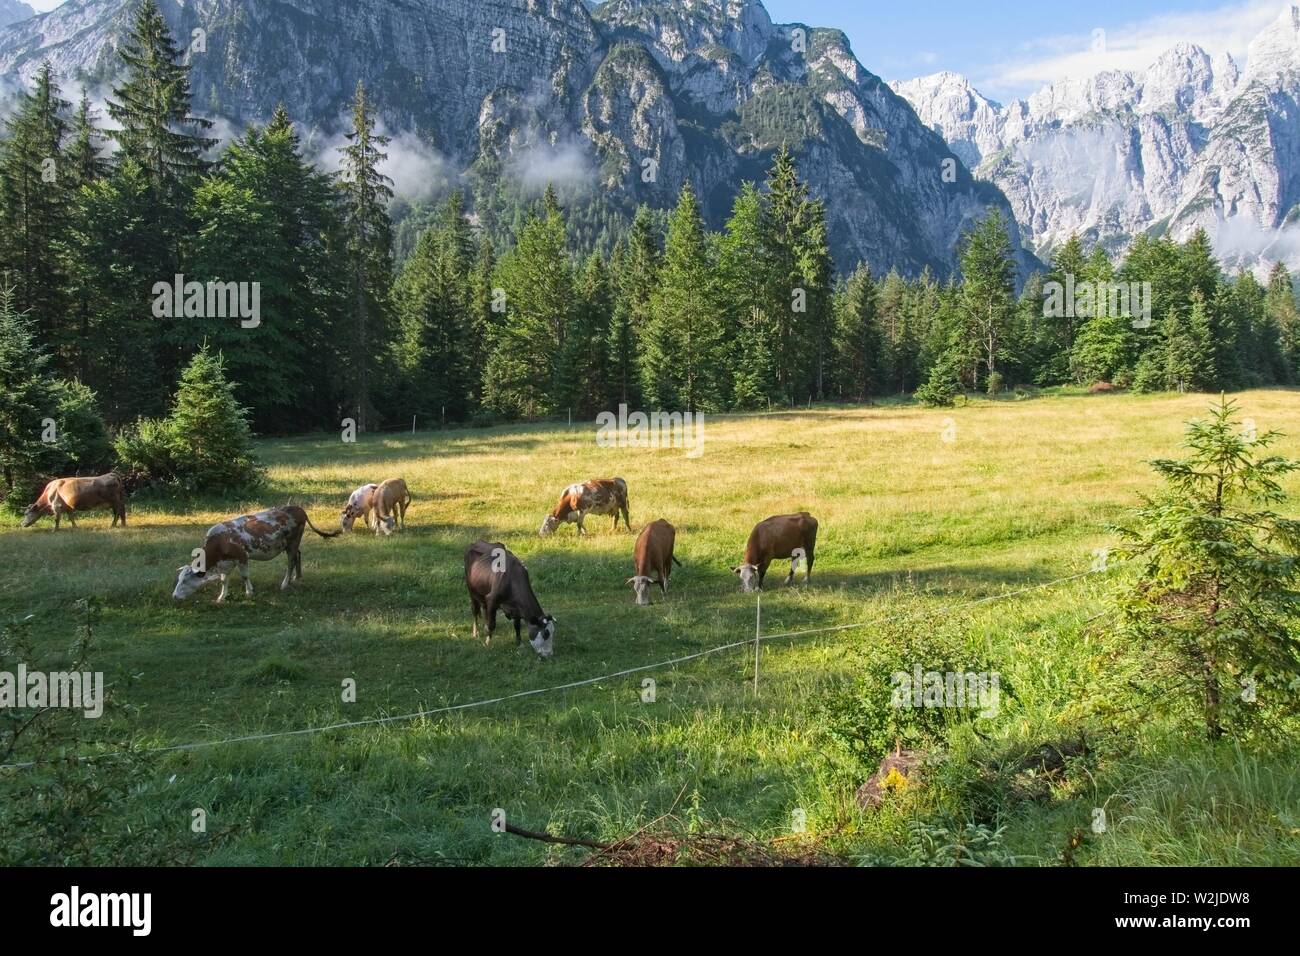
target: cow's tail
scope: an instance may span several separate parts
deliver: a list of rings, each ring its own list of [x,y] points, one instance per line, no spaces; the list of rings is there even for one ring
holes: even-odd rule
[[[308,527],[319,536],[326,539],[337,537],[343,533],[341,529],[331,532],[322,532],[313,524],[309,516],[304,511],[305,519]]]
[[[677,559],[675,555],[670,557],[674,564],[679,567],[683,567],[682,562]]]

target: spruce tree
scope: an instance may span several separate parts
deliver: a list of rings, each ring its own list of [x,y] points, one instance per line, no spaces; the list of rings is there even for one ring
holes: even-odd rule
[[[510,417],[538,418],[558,411],[560,357],[572,318],[575,302],[564,220],[557,207],[544,215],[532,214],[522,227],[516,247],[503,257],[499,270],[501,285],[506,297],[506,313],[501,318],[484,371],[483,392],[485,405],[496,413]]]
[[[837,298],[834,350],[838,360],[837,384],[842,395],[862,402],[883,389],[883,339],[876,315],[876,289],[868,267],[864,263],[854,272]]]
[[[60,91],[48,60],[40,66],[32,93],[20,92],[15,113],[5,124],[7,134],[0,151],[0,260],[15,287],[16,307],[28,315],[41,342],[53,349],[62,366],[73,352],[66,320],[64,256],[69,218],[69,199],[74,180],[64,153],[67,126],[64,114],[69,104],[60,98]]]
[[[960,256],[960,264],[963,281],[961,290],[964,350],[968,357],[977,360],[985,377],[997,372],[1005,347],[1013,312],[1014,271],[1009,234],[1001,212],[994,207],[963,238]],[[970,385],[978,388],[979,382],[977,377]]]
[[[1167,707],[1187,698],[1193,700],[1206,735],[1213,741],[1228,731],[1258,728],[1268,715],[1296,710],[1295,686],[1300,670],[1300,523],[1277,514],[1287,499],[1281,483],[1300,463],[1268,453],[1279,433],[1253,434],[1238,417],[1238,406],[1224,399],[1211,409],[1210,418],[1187,425],[1188,458],[1150,463],[1166,484],[1161,494],[1146,501],[1122,533],[1125,543],[1119,556],[1139,561],[1140,575],[1119,597],[1125,631],[1140,645],[1152,667],[1159,668],[1158,697]]]
[[[387,206],[393,195],[391,180],[379,170],[387,158],[388,137],[376,132],[376,122],[364,85],[359,80],[351,106],[351,126],[346,135],[349,144],[339,148],[343,160],[339,175],[344,252],[347,260],[347,289],[352,331],[347,337],[348,383],[347,408],[354,413],[359,431],[365,431],[372,418],[372,381],[378,374],[378,357],[387,354],[390,306],[388,295],[392,264],[392,231]]]
[[[166,424],[167,439],[174,461],[178,463],[178,478],[187,490],[199,492],[231,492],[249,490],[260,483],[262,476],[254,458],[247,409],[238,402],[233,385],[227,380],[221,355],[212,353],[205,344],[194,356],[182,372],[171,413]]]
[[[724,370],[721,365],[722,333],[709,248],[699,205],[689,182],[682,189],[677,205],[670,219],[662,268],[651,302],[651,318],[642,338],[641,368],[644,397],[662,410],[686,412],[717,409],[724,401]]]
[[[43,421],[52,412],[53,396],[47,373],[49,359],[38,343],[29,320],[15,309],[16,294],[12,285],[0,281],[0,469],[7,495],[13,492],[17,483],[25,482],[32,477],[46,450],[42,442],[44,428]],[[23,495],[29,489],[19,488]]]

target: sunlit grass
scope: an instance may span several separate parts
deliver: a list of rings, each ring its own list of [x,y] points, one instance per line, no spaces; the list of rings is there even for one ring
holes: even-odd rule
[[[591,424],[366,436],[351,446],[330,435],[259,443],[270,485],[255,501],[134,500],[127,531],[108,530],[108,513],[81,518],[79,531],[0,530],[0,614],[32,618],[35,639],[51,651],[70,644],[72,602],[92,594],[103,601],[95,665],[136,675],[131,723],[104,721],[104,735],[127,730],[160,745],[406,713],[594,677],[752,636],[755,607],[731,574],[751,525],[767,515],[809,509],[821,522],[812,588],[783,589],[774,567],[762,608],[767,633],[908,615],[943,615],[955,604],[1086,571],[1110,538],[1105,527],[1155,486],[1144,460],[1178,455],[1184,421],[1205,411],[1207,396],[1095,396],[977,403],[943,411],[896,405],[706,418],[705,454],[597,447]],[[434,719],[198,751],[164,759],[156,791],[139,799],[175,806],[179,825],[194,805],[236,829],[212,862],[377,863],[390,858],[494,862],[543,860],[556,851],[490,833],[487,815],[499,806],[521,825],[615,838],[665,813],[773,836],[787,831],[793,807],[846,858],[896,842],[899,820],[856,810],[852,793],[872,770],[826,748],[813,704],[852,672],[851,647],[874,637],[872,628],[764,647],[760,697],[748,683],[752,651],[729,652],[656,673],[657,703],[640,703],[641,675]],[[1106,605],[1105,582],[1093,578],[977,609],[970,616],[1018,692],[992,729],[997,740],[1044,740],[1069,731],[1074,705],[1094,680],[1102,635],[1080,636]],[[169,597],[175,573],[212,523],[240,512],[295,501],[325,530],[358,484],[403,476],[414,494],[407,532],[382,540],[362,532],[328,542],[306,535],[303,583],[281,594],[282,559],[252,568],[256,595],[213,606],[211,590],[180,606]],[[1170,754],[1167,730],[1153,726],[1152,749],[1116,759],[1102,783],[1134,810],[1111,844],[1089,844],[1097,862],[1248,862],[1253,852],[1278,861],[1289,839],[1251,810],[1249,852],[1227,846],[1233,820],[1195,802],[1251,785],[1229,768],[1177,806],[1128,773],[1153,772],[1175,781],[1218,756]],[[634,528],[660,516],[677,525],[680,560],[668,602],[638,610],[626,585],[634,536],[593,517],[581,541],[570,526],[543,540],[535,531],[568,482],[613,474],[628,480]],[[472,640],[461,555],[476,537],[503,541],[526,561],[542,605],[559,620],[555,659],[542,663],[504,627],[490,649]],[[1050,862],[1071,828],[1086,824],[1097,793],[1077,793],[1009,814],[1009,843],[1029,862]],[[1300,458],[1300,392],[1274,390],[1240,395],[1243,414],[1289,434],[1278,450]],[[1269,764],[1252,768],[1289,815],[1299,814],[1295,770]],[[343,679],[357,680],[358,702],[340,701]]]

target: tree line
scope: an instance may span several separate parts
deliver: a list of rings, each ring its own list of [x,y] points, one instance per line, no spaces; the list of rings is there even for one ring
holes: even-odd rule
[[[7,394],[27,396],[0,406],[0,450],[8,473],[60,402],[97,410],[114,429],[148,433],[172,408],[182,371],[198,355],[213,356],[255,431],[275,434],[337,427],[350,417],[361,431],[409,422],[476,422],[591,415],[621,404],[687,412],[759,408],[910,393],[940,405],[964,391],[1103,382],[1140,389],[1228,389],[1295,382],[1300,374],[1300,328],[1291,276],[1280,263],[1263,286],[1247,271],[1225,275],[1203,230],[1181,245],[1168,238],[1139,237],[1121,263],[1073,238],[1058,251],[1047,273],[1018,283],[1007,225],[993,209],[960,242],[960,272],[951,279],[872,274],[865,264],[838,278],[831,263],[824,202],[813,197],[786,148],[776,151],[763,184],[743,184],[721,229],[711,230],[689,182],[670,211],[640,207],[614,238],[603,206],[599,244],[584,211],[576,228],[553,188],[530,200],[504,189],[476,189],[474,204],[459,190],[394,227],[392,182],[382,174],[388,145],[364,86],[356,87],[337,174],[324,174],[307,158],[296,126],[284,107],[212,156],[211,122],[193,113],[187,63],[153,0],[142,0],[121,53],[122,79],[112,92],[105,129],[84,93],[74,108],[47,63],[21,95],[0,141],[0,258],[4,287],[0,374]],[[1149,282],[1148,322],[1113,313],[1048,315],[1049,286]],[[200,306],[157,309],[157,286],[256,282],[260,312],[252,327]]]

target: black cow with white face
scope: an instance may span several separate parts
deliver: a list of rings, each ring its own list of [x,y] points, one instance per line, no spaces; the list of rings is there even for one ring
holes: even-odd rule
[[[521,644],[521,624],[526,621],[529,629],[529,643],[538,655],[544,658],[552,657],[555,619],[544,612],[533,591],[526,566],[502,544],[477,541],[465,553],[465,579],[474,618],[474,637],[478,638],[478,621],[480,613],[486,612],[487,636],[485,643],[490,644],[495,628],[497,611],[502,611],[514,624],[517,645]]]

